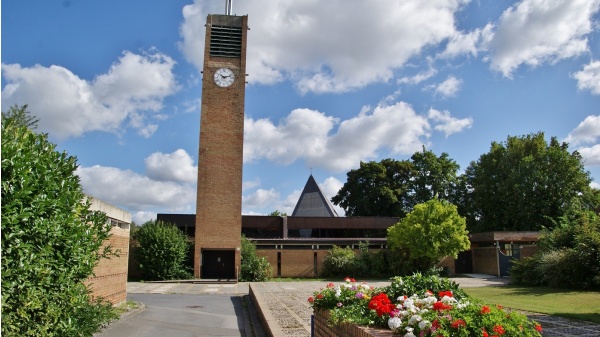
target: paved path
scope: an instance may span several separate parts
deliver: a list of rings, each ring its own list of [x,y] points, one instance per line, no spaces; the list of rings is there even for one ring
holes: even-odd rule
[[[302,281],[300,282],[268,282],[225,284],[164,283],[128,283],[128,299],[135,299],[136,294],[181,294],[198,295],[197,299],[202,299],[206,295],[216,295],[239,296],[247,295],[251,289],[255,294],[258,301],[258,308],[266,317],[269,329],[274,337],[310,337],[310,318],[312,311],[306,300],[315,291],[323,287],[328,283],[323,281]],[[575,321],[553,316],[536,315],[531,316],[544,327],[543,337],[564,337],[568,336],[589,337],[600,337],[600,325],[587,322]],[[479,275],[472,275],[477,277],[456,278],[452,279],[465,288],[474,287],[503,285],[508,283],[508,279]],[[378,287],[388,285],[390,282],[368,282],[368,284]],[[195,334],[187,332],[189,334],[173,335],[174,336],[205,336],[199,332]],[[99,334],[98,337],[110,337],[122,335],[109,335]],[[204,307],[203,312],[211,312],[210,308]],[[240,330],[240,336],[245,336],[245,331]],[[144,336],[142,335],[128,334],[123,336]],[[165,333],[162,337],[171,335]],[[342,282],[336,281],[336,285]]]

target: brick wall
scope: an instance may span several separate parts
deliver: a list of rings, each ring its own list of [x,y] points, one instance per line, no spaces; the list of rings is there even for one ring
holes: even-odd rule
[[[92,297],[101,297],[116,305],[126,301],[127,290],[126,292],[129,254],[129,230],[116,227],[111,228],[111,235],[104,243],[103,247],[107,245],[112,245],[114,251],[119,250],[118,256],[111,256],[110,259],[105,258],[100,260],[99,263],[94,270],[95,276],[88,278],[85,282],[90,288],[92,292]]]
[[[273,277],[316,277],[321,274],[323,267],[323,261],[329,252],[328,250],[293,249],[275,250],[261,250],[257,249],[257,255],[260,257],[265,257],[273,269]],[[278,274],[278,254],[280,254],[280,274]],[[315,252],[316,254],[316,265],[317,269],[315,274]],[[355,253],[359,253],[359,250],[355,249]],[[377,250],[370,250],[374,252]]]
[[[477,247],[473,249],[473,273],[482,274],[495,275],[499,275],[497,250],[496,247]]]
[[[240,268],[242,180],[244,119],[246,38],[247,24],[247,17],[216,15],[208,15],[207,22],[201,106],[201,120],[199,150],[199,157],[194,261],[194,275],[201,278],[201,253],[203,249],[216,250],[235,250],[235,266],[226,266],[230,271],[233,267],[237,273]],[[211,29],[212,25],[220,25],[232,27],[242,27],[241,58],[210,57]],[[235,80],[231,86],[223,88],[216,85],[213,78],[216,71],[223,67],[231,69],[235,76]]]
[[[520,249],[520,257],[521,259],[535,255],[535,254],[538,250],[538,246],[534,245],[522,245]]]
[[[342,324],[334,326],[331,326],[327,323],[329,316],[327,311],[317,310],[314,314],[314,337],[393,337],[394,335],[391,330],[380,329],[376,329],[358,326],[351,324]]]

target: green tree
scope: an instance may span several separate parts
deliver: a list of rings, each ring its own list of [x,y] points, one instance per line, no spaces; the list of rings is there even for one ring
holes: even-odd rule
[[[277,210],[274,211],[269,214],[269,216],[275,216],[286,217],[289,215],[285,212],[281,212]]]
[[[432,151],[424,149],[413,154],[410,161],[404,160],[384,159],[379,162],[360,163],[360,168],[347,173],[347,180],[336,196],[332,197],[332,202],[345,210],[347,216],[394,216],[403,217],[417,204],[425,202],[435,197],[440,199],[451,200],[454,196],[458,181],[457,172],[460,166],[449,157],[447,153],[443,153],[438,157]]]
[[[156,221],[148,221],[133,233],[133,239],[137,241],[138,245],[135,252],[135,256],[139,264],[140,269],[144,275],[146,280],[161,280],[184,279],[192,277],[188,262],[191,246],[185,234],[173,224]]]
[[[542,132],[519,137],[509,137],[505,143],[493,142],[489,152],[482,155],[466,169],[464,181],[464,215],[469,217],[469,229],[476,231],[518,230],[538,230],[542,228],[552,228],[554,222],[576,205],[581,205],[580,195],[592,196],[588,201],[594,199],[589,186],[591,180],[588,172],[584,171],[581,157],[578,152],[568,153],[568,144],[559,142],[553,137],[548,145]]]
[[[418,204],[423,203],[435,198],[446,200],[450,200],[454,199],[458,183],[458,171],[460,167],[455,161],[451,159],[447,153],[443,153],[438,157],[431,151],[426,150],[424,146],[422,152],[417,152],[411,156],[411,160],[415,169],[413,177],[409,183],[409,210]]]
[[[408,215],[398,223],[388,229],[387,241],[391,250],[402,257],[406,267],[402,273],[429,270],[447,256],[457,257],[459,252],[469,249],[470,245],[465,218],[459,215],[456,206],[444,200],[433,199],[424,203],[416,205]]]
[[[270,280],[273,272],[271,267],[266,258],[258,256],[256,252],[256,246],[244,236],[242,236],[241,265],[240,281],[245,282],[262,282]]]
[[[347,216],[404,216],[406,212],[406,205],[408,201],[406,197],[409,186],[409,182],[415,173],[413,165],[408,161],[399,161],[391,159],[384,159],[379,163],[372,161],[367,163],[361,162],[359,168],[348,172],[346,182],[336,195],[331,199],[333,203],[344,209]]]
[[[1,211],[1,246],[2,336],[90,336],[116,315],[109,303],[103,303],[101,299],[91,299],[89,290],[83,282],[91,275],[100,258],[108,256],[111,248],[101,249],[103,241],[108,238],[110,229],[104,213],[89,210],[90,203],[84,194],[78,178],[75,174],[77,166],[75,157],[55,151],[55,144],[50,143],[45,134],[36,134],[27,128],[31,120],[22,118],[26,113],[26,105],[2,114],[1,149],[2,202]]]

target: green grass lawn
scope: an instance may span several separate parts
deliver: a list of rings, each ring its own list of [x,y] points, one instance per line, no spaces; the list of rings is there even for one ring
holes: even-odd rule
[[[535,287],[507,286],[497,287],[463,288],[465,292],[474,297],[490,304],[499,304],[505,307],[520,310],[583,320],[600,323],[600,292],[592,292]]]

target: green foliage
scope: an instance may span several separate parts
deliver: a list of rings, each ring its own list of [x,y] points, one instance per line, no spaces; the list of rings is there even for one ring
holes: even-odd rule
[[[354,251],[349,247],[342,248],[334,245],[332,249],[328,253],[323,262],[322,276],[327,277],[346,275],[353,275],[356,269],[356,255]]]
[[[392,298],[396,298],[405,295],[409,296],[420,293],[424,290],[430,290],[432,293],[437,294],[442,291],[452,291],[454,297],[459,300],[467,297],[466,293],[461,289],[457,283],[449,279],[433,275],[425,275],[421,273],[414,273],[413,275],[402,277],[398,276],[391,278],[391,284],[385,288],[385,292]]]
[[[279,210],[276,210],[272,212],[268,215],[272,216],[276,216],[287,217],[288,215],[287,213],[278,211]]]
[[[447,200],[453,200],[458,184],[457,172],[460,167],[445,153],[437,157],[434,153],[423,148],[423,152],[417,152],[411,157],[411,161],[404,160],[384,159],[379,162],[361,162],[359,169],[348,171],[347,176],[347,181],[337,194],[331,201],[345,210],[347,216],[393,216],[404,217],[416,204],[425,202],[435,197]]]
[[[344,277],[348,275],[352,275],[356,277],[371,278],[376,278],[389,277],[390,273],[385,250],[369,251],[369,242],[360,242],[358,254],[350,247],[343,248],[335,245],[332,249],[328,251],[328,255],[324,258],[321,276],[326,277]]]
[[[405,206],[406,200],[403,199],[408,189],[408,183],[410,179],[414,174],[414,169],[412,164],[407,161],[398,161],[391,159],[384,159],[379,163],[371,161],[367,163],[361,162],[359,169],[349,171],[347,174],[347,181],[337,194],[331,199],[333,203],[342,207],[345,211],[347,216],[403,216],[405,213]]]
[[[511,270],[511,280],[516,283],[539,286],[544,285],[557,288],[600,289],[600,217],[592,212],[583,212],[575,219],[568,222],[562,222],[551,231],[545,231],[540,240],[540,251],[534,257],[515,261]],[[570,221],[565,216],[564,221]]]
[[[271,278],[273,273],[272,268],[265,257],[259,257],[256,252],[256,246],[244,236],[242,236],[241,266],[240,281],[247,282],[260,282],[269,281]]]
[[[159,221],[148,221],[133,233],[133,239],[137,241],[139,245],[135,251],[136,256],[140,269],[143,273],[146,280],[160,280],[187,279],[192,277],[187,261],[190,253],[191,245],[182,231],[172,224]]]
[[[577,152],[569,153],[567,144],[552,138],[548,145],[542,132],[520,137],[508,137],[505,143],[493,142],[489,152],[482,155],[466,169],[464,180],[463,214],[468,217],[469,229],[473,231],[528,230],[539,230],[543,228],[552,228],[555,220],[567,213],[576,204],[597,207],[598,201],[597,195],[590,193],[590,175],[584,169],[581,157]]]
[[[470,245],[467,233],[465,219],[459,215],[456,206],[442,200],[433,199],[422,204],[416,205],[411,213],[398,223],[388,229],[387,241],[390,249],[401,256],[395,255],[395,258],[400,258],[408,264],[417,269],[413,271],[423,271],[433,268],[443,257],[452,256],[456,258],[459,252],[469,249]]]
[[[39,121],[37,117],[31,115],[30,111],[27,110],[27,104],[20,107],[16,105],[9,108],[8,112],[2,112],[2,123],[8,122],[16,126],[22,126],[26,127],[31,130],[36,129]]]
[[[101,249],[103,241],[108,238],[110,229],[104,213],[89,211],[89,202],[83,192],[75,172],[77,166],[75,157],[55,151],[55,145],[49,142],[46,135],[33,133],[27,127],[32,120],[20,118],[26,114],[25,106],[21,108],[12,107],[8,114],[2,114],[2,174],[1,211],[2,269],[1,273],[2,305],[2,336],[90,336],[104,324],[116,316],[111,305],[99,299],[91,301],[89,291],[83,283],[92,273],[100,258],[110,254],[110,248]]]

